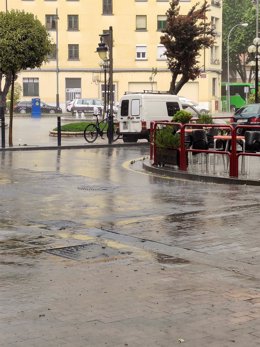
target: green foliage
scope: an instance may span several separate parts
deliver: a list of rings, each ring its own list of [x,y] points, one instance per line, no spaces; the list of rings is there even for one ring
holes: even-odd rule
[[[160,39],[161,44],[165,46],[166,50],[165,54],[167,58],[168,67],[172,74],[171,84],[169,90],[170,94],[178,94],[184,84],[190,80],[194,80],[199,76],[200,72],[199,60],[202,48],[209,48],[213,46],[215,39],[215,34],[210,22],[207,19],[207,13],[209,10],[209,5],[206,1],[199,7],[198,3],[191,8],[186,15],[180,14],[179,0],[170,0],[170,7],[166,13],[167,17],[166,23],[166,27],[163,31],[164,35]]]
[[[247,104],[251,104],[255,103],[255,93],[251,93],[251,95],[250,93],[247,101],[249,103]],[[260,90],[258,93],[258,98],[260,101]]]
[[[176,149],[180,147],[180,134],[176,133],[173,127],[169,125],[170,126],[165,126],[165,127],[156,131],[155,142],[156,146],[160,148],[163,148]]]
[[[86,122],[78,122],[66,124],[61,126],[61,131],[70,132],[83,132],[87,125],[93,122],[88,122],[84,121]],[[57,128],[55,128],[54,131],[57,131]]]
[[[223,31],[222,35],[223,39],[222,54],[223,72],[222,79],[227,81],[227,52],[228,36],[232,28],[239,23],[248,23],[248,27],[244,27],[238,26],[231,31],[229,42],[229,54],[230,76],[231,81],[235,81],[237,73],[239,74],[243,82],[247,81],[246,67],[245,65],[254,58],[248,54],[248,46],[252,44],[253,40],[256,36],[256,24],[255,20],[256,16],[256,9],[251,0],[223,0]]]
[[[23,69],[40,67],[47,58],[51,51],[51,41],[49,35],[44,26],[33,14],[22,11],[13,10],[6,12],[0,12],[0,70],[3,74],[7,74],[11,71],[16,73]]]
[[[192,118],[192,114],[189,112],[185,110],[180,110],[178,111],[177,111],[173,117],[172,121],[175,122],[184,124],[189,123]]]
[[[16,82],[15,81],[14,90],[14,97],[13,101],[15,105],[20,99],[22,91],[22,88],[20,84]],[[10,104],[11,94],[10,89],[7,95],[7,98],[6,105],[9,111],[10,111]]]
[[[199,116],[196,122],[196,123],[201,124],[213,124],[213,122],[212,115],[208,114],[203,114],[199,115]]]

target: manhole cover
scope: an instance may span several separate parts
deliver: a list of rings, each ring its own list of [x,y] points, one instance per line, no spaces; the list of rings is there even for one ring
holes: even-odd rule
[[[175,257],[168,255],[159,253],[155,255],[159,263],[166,264],[185,264],[189,263],[189,261],[182,258]]]
[[[83,244],[77,245],[46,250],[46,252],[54,255],[75,260],[81,260],[98,259],[106,261],[115,259],[124,255],[129,255],[129,252],[125,252],[100,244],[92,243],[87,244]]]

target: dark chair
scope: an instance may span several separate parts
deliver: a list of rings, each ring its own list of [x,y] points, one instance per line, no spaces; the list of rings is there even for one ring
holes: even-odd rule
[[[206,134],[208,142],[208,147],[210,148],[214,148],[214,136],[217,135],[218,135],[219,131],[218,129],[213,127],[208,130]],[[217,140],[216,147],[218,149],[223,149],[224,147],[223,141],[221,140]]]
[[[196,129],[192,131],[192,148],[195,149],[208,149],[209,147],[209,145],[207,135],[205,130],[203,129]]]
[[[259,152],[260,150],[260,131],[246,131],[245,134],[245,150],[249,152]]]

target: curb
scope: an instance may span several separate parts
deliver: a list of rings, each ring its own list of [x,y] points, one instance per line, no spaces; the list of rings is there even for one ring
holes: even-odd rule
[[[214,183],[223,184],[249,185],[256,186],[260,186],[260,179],[259,181],[255,180],[246,180],[235,178],[226,177],[220,176],[209,176],[201,174],[197,174],[176,170],[169,168],[164,168],[153,166],[149,164],[143,163],[143,168],[147,171],[149,172],[158,174],[162,176],[174,177],[174,178],[190,180],[200,182]]]
[[[64,150],[71,149],[83,149],[104,148],[110,148],[131,147],[136,147],[136,146],[140,147],[144,147],[149,146],[149,143],[119,143],[117,144],[93,144],[73,145],[49,146],[34,146],[36,147],[28,146],[22,146],[14,147],[0,148],[0,152],[24,151],[48,150],[59,150],[66,149]]]

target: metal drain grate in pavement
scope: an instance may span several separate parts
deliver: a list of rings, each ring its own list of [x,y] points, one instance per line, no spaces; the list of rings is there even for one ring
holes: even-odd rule
[[[87,244],[83,244],[71,246],[57,248],[51,249],[46,250],[45,252],[58,256],[75,260],[89,260],[98,259],[104,261],[114,260],[117,258],[131,254],[131,252],[124,252],[101,244],[93,243],[89,243]]]
[[[191,263],[187,260],[182,258],[174,257],[169,255],[158,253],[157,252],[156,257],[158,262],[162,264],[186,264]]]
[[[110,189],[111,188],[99,186],[89,186],[81,185],[83,186],[79,186],[78,189],[79,190],[94,191],[106,191]]]

